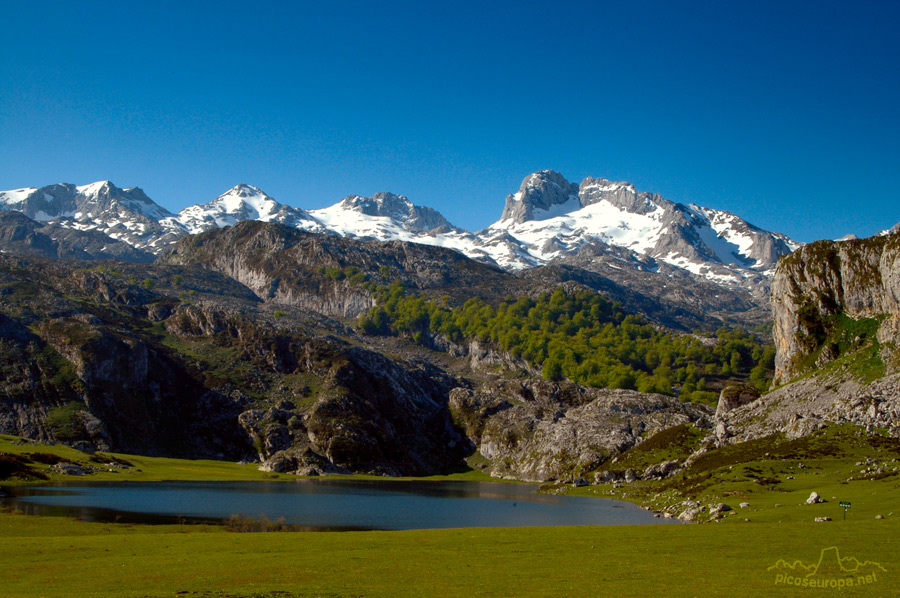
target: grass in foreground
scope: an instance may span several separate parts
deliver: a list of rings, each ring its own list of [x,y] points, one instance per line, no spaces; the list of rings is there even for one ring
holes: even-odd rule
[[[679,514],[678,504],[685,500],[694,500],[704,505],[723,502],[733,507],[720,522],[731,524],[759,523],[814,522],[816,517],[831,517],[834,521],[843,520],[844,513],[839,504],[844,501],[852,503],[846,515],[851,521],[869,521],[880,515],[887,520],[900,520],[900,440],[869,434],[854,425],[830,426],[809,436],[794,440],[777,435],[708,451],[684,471],[664,480],[637,482],[616,487],[609,485],[567,490],[569,494],[595,495],[636,502],[652,509]],[[615,468],[639,468],[647,462],[646,451],[639,446],[619,457]],[[814,490],[827,502],[807,506],[806,501]],[[737,505],[749,502],[750,507],[742,509]],[[683,430],[682,437],[689,438],[691,433]],[[646,443],[654,449],[652,439]]]
[[[386,596],[795,596],[801,588],[777,582],[777,561],[816,563],[823,550],[836,545],[842,557],[877,562],[876,580],[862,587],[842,589],[840,596],[891,596],[900,585],[900,545],[896,541],[900,528],[895,522],[858,521],[843,523],[728,526],[708,525],[437,530],[397,532],[218,533],[208,528],[168,526],[161,528],[91,524],[4,513],[0,517],[3,570],[3,596],[217,596]],[[13,536],[5,535],[27,521],[30,527]],[[75,580],[91,580],[88,588]]]
[[[882,596],[900,595],[900,522],[900,481],[896,475],[861,471],[874,461],[891,469],[897,446],[848,427],[833,427],[799,443],[775,437],[737,448],[716,449],[682,476],[651,483],[572,489],[573,493],[607,495],[661,507],[688,497],[703,502],[751,503],[717,523],[697,525],[438,530],[383,532],[228,533],[222,526],[149,526],[78,522],[70,519],[0,513],[0,560],[4,573],[0,587],[1,596],[205,596],[209,597],[390,596],[793,596],[797,595]],[[113,455],[134,465],[118,473],[99,473],[77,479],[153,481],[167,479],[247,480],[274,479],[249,465]],[[858,587],[811,589],[786,583],[785,578],[803,581],[799,569],[775,568],[778,563],[814,565],[835,546],[848,568],[854,559],[871,562],[865,572],[876,576]],[[89,457],[65,447],[22,444],[12,437],[1,437],[0,452],[11,454],[46,452],[75,460]],[[680,443],[690,449],[697,439],[687,431],[666,446],[647,444],[645,450],[673,451]],[[641,463],[648,457],[639,451],[621,458],[616,467]],[[814,489],[830,502],[817,505],[802,504]],[[842,521],[839,500],[852,500],[847,522]],[[827,579],[846,579],[838,564]],[[836,521],[814,524],[813,518],[826,514]]]

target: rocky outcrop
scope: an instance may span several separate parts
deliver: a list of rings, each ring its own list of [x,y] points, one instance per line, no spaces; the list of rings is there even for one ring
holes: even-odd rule
[[[792,438],[804,436],[831,424],[849,423],[900,437],[900,353],[897,346],[900,332],[900,235],[885,235],[866,239],[851,239],[838,242],[818,241],[780,259],[772,285],[772,298],[776,360],[775,389],[754,400],[749,394],[746,400],[725,401],[724,392],[717,415],[716,432],[720,442],[737,443],[781,432]]]
[[[29,218],[23,213],[12,211],[0,211],[0,250],[5,252],[39,256],[51,258],[82,260],[105,260],[112,259],[143,263],[153,262],[153,254],[139,250],[124,242],[116,240],[98,231],[85,231],[64,227],[56,223],[41,223]]]
[[[223,273],[249,287],[264,301],[311,310],[335,317],[347,318],[359,315],[374,305],[373,293],[363,284],[368,279],[364,276],[355,277],[354,273],[366,272],[383,284],[399,281],[409,288],[437,290],[451,294],[476,292],[479,287],[499,286],[513,278],[496,268],[475,262],[452,250],[400,242],[363,242],[302,232],[279,224],[245,221],[225,229],[219,229],[185,238],[160,258],[160,263],[199,266]]]
[[[900,337],[900,235],[888,235],[866,239],[837,242],[819,241],[806,246],[780,260],[773,280],[771,297],[774,319],[774,339],[777,351],[775,383],[782,384],[803,373],[822,366],[848,352],[858,350],[863,344],[877,342],[881,348],[880,359],[885,363],[888,372],[897,370],[896,345]]]
[[[551,170],[544,170],[526,177],[523,181],[518,192],[507,196],[505,205],[500,221],[508,221],[512,223],[521,223],[539,217],[541,213],[548,213],[555,207],[571,202],[578,203],[579,186],[575,183],[570,183],[558,172]]]
[[[570,383],[557,383],[541,380],[518,381],[500,381],[475,389],[455,389],[450,396],[450,406],[456,420],[483,456],[490,461],[489,471],[493,476],[543,482],[571,478],[595,469],[601,464],[657,432],[680,424],[707,419],[711,414],[706,407],[681,402],[674,398],[622,390],[591,389]]]
[[[773,433],[784,432],[789,439],[801,437],[832,424],[848,423],[863,427],[871,431],[878,430],[886,431],[893,436],[900,438],[900,374],[892,374],[869,383],[849,377],[839,371],[801,379],[765,394],[758,400],[717,417],[717,426],[728,430],[726,443],[736,443],[763,437]]]
[[[760,395],[759,391],[754,387],[748,384],[731,383],[721,390],[715,416],[720,419],[727,413],[752,402],[758,399]]]

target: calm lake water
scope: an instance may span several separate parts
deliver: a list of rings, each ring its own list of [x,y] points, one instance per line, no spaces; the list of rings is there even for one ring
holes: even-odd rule
[[[167,523],[179,521],[222,521],[235,514],[257,517],[261,515],[312,530],[390,530],[477,527],[651,524],[672,523],[629,503],[599,498],[550,496],[535,493],[536,486],[495,482],[440,482],[321,479],[290,482],[184,482],[76,484],[3,489],[13,496],[0,499],[0,503],[31,514],[72,516],[91,521],[114,521],[150,523]]]

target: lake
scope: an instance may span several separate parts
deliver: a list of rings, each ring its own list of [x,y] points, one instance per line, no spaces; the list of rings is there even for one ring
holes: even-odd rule
[[[539,495],[535,485],[495,482],[442,482],[382,480],[302,479],[295,482],[166,482],[144,483],[74,483],[3,489],[10,497],[0,499],[0,503],[29,514],[70,516],[89,521],[116,521],[137,523],[220,522],[236,514],[257,517],[263,515],[273,521],[283,517],[286,523],[308,530],[389,530],[482,527],[661,524],[678,522],[661,518],[630,503],[599,498]]]

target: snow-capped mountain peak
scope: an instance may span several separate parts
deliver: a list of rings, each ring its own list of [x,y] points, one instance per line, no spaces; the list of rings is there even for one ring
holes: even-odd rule
[[[62,185],[0,192],[0,208],[20,211],[36,220],[57,221],[63,226],[85,230],[97,230],[142,249],[157,252],[181,236],[252,220],[275,222],[310,232],[336,234],[361,240],[404,241],[452,248],[472,258],[514,271],[550,263],[597,269],[604,276],[614,276],[616,271],[637,270],[643,273],[669,272],[726,286],[740,286],[764,296],[766,278],[771,274],[778,257],[800,246],[783,235],[764,231],[727,212],[669,201],[657,194],[640,191],[628,182],[588,177],[576,185],[554,170],[542,170],[526,177],[516,192],[507,196],[501,218],[491,226],[474,234],[454,227],[436,210],[414,204],[402,195],[383,192],[369,196],[351,195],[326,208],[306,211],[280,203],[257,187],[241,183],[209,202],[188,207],[175,216],[152,201],[138,188],[120,189],[107,180],[80,186]]]
[[[578,202],[578,186],[565,180],[561,174],[552,170],[544,170],[525,177],[517,192],[507,196],[505,206],[499,222],[512,223],[520,223],[530,220],[551,218],[563,211],[570,211]]]
[[[416,237],[437,229],[442,232],[457,231],[440,213],[431,208],[415,205],[404,196],[386,192],[379,192],[370,197],[351,195],[329,207],[310,211],[310,215],[317,219],[327,228],[343,236],[383,240],[405,240],[412,241]],[[433,245],[426,240],[421,242]]]
[[[527,176],[516,193],[508,196],[503,214],[499,220],[484,231],[491,242],[491,254],[502,267],[520,269],[577,254],[586,245],[624,248],[644,257],[660,260],[704,278],[733,283],[772,271],[779,256],[792,251],[797,245],[784,236],[764,231],[727,212],[671,202],[656,194],[636,190],[630,183],[588,177],[579,185],[569,182],[558,172],[546,170]]]
[[[279,203],[257,187],[241,183],[206,204],[190,206],[179,212],[177,219],[189,232],[193,234],[220,227],[229,226],[244,220],[274,221],[298,228],[317,229],[319,224],[310,217],[306,211]]]
[[[379,192],[370,197],[365,197],[357,195],[352,195],[345,198],[337,204],[343,209],[352,210],[366,215],[393,218],[399,220],[407,218],[414,205],[406,197],[387,192]]]
[[[0,192],[0,207],[22,212],[34,220],[45,222],[57,221],[65,227],[87,231],[99,231],[117,240],[124,241],[136,247],[152,250],[157,250],[186,233],[180,225],[172,222],[173,214],[152,201],[139,187],[120,189],[109,181],[99,181],[88,185],[57,184],[39,188],[20,189],[10,192]]]
[[[153,220],[159,220],[172,217],[173,214],[153,201],[139,187],[125,188],[117,188],[112,182],[107,180],[81,186],[75,186],[76,202],[82,204],[82,211],[94,212],[98,210],[102,212],[110,209],[126,213],[131,212],[142,215]]]

